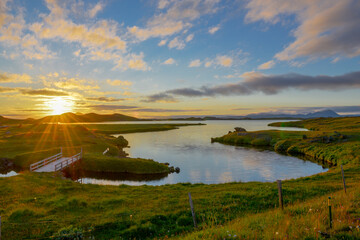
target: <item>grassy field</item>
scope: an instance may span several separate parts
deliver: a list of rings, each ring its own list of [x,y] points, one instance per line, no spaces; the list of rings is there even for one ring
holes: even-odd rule
[[[142,186],[136,187],[124,185],[113,186],[86,185],[62,179],[51,174],[26,173],[10,178],[0,178],[0,214],[2,218],[2,232],[4,239],[66,239],[67,234],[74,235],[92,236],[96,239],[166,239],[171,238],[188,239],[316,239],[328,237],[335,239],[360,239],[359,229],[360,213],[360,167],[355,148],[347,159],[338,160],[340,156],[337,152],[333,153],[337,158],[332,163],[343,162],[348,192],[344,195],[340,167],[332,167],[328,172],[292,180],[283,181],[283,188],[285,211],[278,210],[277,183],[263,183],[257,182],[217,184],[209,185],[188,183],[158,186]],[[259,138],[263,139],[271,137],[269,146],[274,149],[277,143],[284,140],[295,141],[320,140],[318,135],[330,137],[335,132],[327,123],[328,130],[295,133],[291,132],[266,131],[251,133],[255,135],[241,136],[253,140]],[[313,142],[316,147],[328,151],[328,147],[336,145],[341,148],[343,143],[357,144],[357,132],[353,131],[347,142],[337,139],[332,142]],[[199,227],[194,230],[188,199],[188,191],[192,195]],[[332,196],[333,212],[333,228],[329,230],[327,196]],[[321,126],[326,119],[318,119],[317,125]],[[336,129],[343,136],[348,130]],[[347,126],[357,124],[355,117]],[[229,139],[240,137],[231,133]]]
[[[258,229],[259,234],[267,234],[265,224],[271,225],[271,217],[278,206],[277,191],[276,183],[261,183],[257,182],[243,183],[233,183],[212,185],[196,184],[181,184],[158,186],[143,186],[135,187],[123,185],[113,186],[85,185],[55,177],[51,174],[45,174],[26,173],[13,177],[0,179],[0,213],[2,217],[2,232],[4,239],[36,238],[54,236],[63,228],[71,229],[78,228],[85,234],[91,234],[97,239],[128,239],[161,238],[181,236],[185,237],[187,232],[194,231],[189,206],[187,193],[191,192],[195,207],[199,227],[202,231],[194,234],[201,239],[201,234],[218,236],[213,239],[222,239],[226,231],[219,226],[228,226],[232,233],[239,235],[238,230],[231,221],[247,221],[254,222],[251,229]],[[289,205],[295,210],[286,210],[288,216],[284,216],[285,220],[291,217],[302,217],[307,206],[317,203],[314,209],[326,209],[327,205],[320,200],[329,195],[334,197],[338,201],[338,193],[342,188],[341,173],[335,169],[323,174],[283,182],[284,202],[287,209]],[[345,168],[349,192],[359,188],[360,173],[358,167]],[[360,217],[357,205],[351,207],[349,202],[342,202],[347,213],[336,218],[347,223],[352,219]],[[306,222],[306,224],[326,232],[326,218],[322,218],[315,222]],[[336,222],[334,230],[340,234],[347,234],[352,233],[347,229],[338,228],[340,223]],[[356,199],[358,205],[360,200],[359,190],[352,199]],[[248,229],[243,236],[251,236],[252,232]],[[334,211],[339,211],[342,205],[337,205]],[[266,220],[260,220],[262,216],[266,216]],[[276,229],[271,227],[274,231],[282,226],[278,225]],[[280,234],[286,233],[285,228]],[[187,239],[193,239],[192,235]]]
[[[11,160],[16,166],[25,170],[28,169],[30,164],[60,152],[60,146],[63,150],[64,156],[71,156],[79,152],[82,148],[84,153],[83,162],[85,170],[105,172],[113,172],[142,173],[146,174],[155,173],[163,173],[168,172],[168,167],[152,160],[119,157],[119,152],[118,143],[116,138],[108,135],[108,133],[114,133],[127,132],[125,133],[138,132],[155,131],[176,129],[180,126],[188,126],[183,124],[158,124],[155,126],[151,124],[145,125],[130,124],[83,125],[53,124],[40,124],[36,125],[30,124],[22,125],[11,125],[5,128],[0,128],[0,158],[5,158]],[[111,150],[105,156],[101,153],[108,148]]]

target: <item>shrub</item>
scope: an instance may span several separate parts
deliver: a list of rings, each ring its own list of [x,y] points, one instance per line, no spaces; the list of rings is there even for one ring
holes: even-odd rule
[[[255,138],[255,139],[251,141],[251,144],[255,146],[266,146],[270,145],[271,139],[272,138]]]
[[[279,141],[275,144],[274,149],[276,152],[280,152],[283,153],[287,152],[288,148],[293,144],[293,142],[289,140],[283,140]]]

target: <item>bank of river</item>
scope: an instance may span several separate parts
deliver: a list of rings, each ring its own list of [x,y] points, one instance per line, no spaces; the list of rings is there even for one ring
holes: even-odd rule
[[[249,131],[271,129],[292,130],[297,130],[308,131],[303,129],[269,127],[268,124],[276,120],[228,120],[224,121],[205,121],[203,126],[189,126],[174,130],[163,132],[157,132],[122,134],[129,142],[130,148],[126,150],[130,157],[150,158],[163,163],[168,162],[172,165],[180,167],[181,171],[179,174],[171,174],[161,179],[152,180],[148,178],[144,179],[138,178],[139,179],[124,180],[123,175],[119,180],[107,179],[103,176],[82,177],[82,183],[91,183],[111,185],[127,184],[130,185],[139,185],[143,184],[154,185],[172,184],[181,182],[200,183],[210,184],[237,181],[247,182],[252,181],[259,181],[263,182],[272,181],[279,179],[288,179],[311,175],[326,171],[327,169],[318,164],[293,157],[279,154],[269,150],[264,150],[241,147],[237,147],[216,143],[211,143],[210,138],[221,136],[237,127],[243,127]],[[162,121],[150,123],[166,123]]]

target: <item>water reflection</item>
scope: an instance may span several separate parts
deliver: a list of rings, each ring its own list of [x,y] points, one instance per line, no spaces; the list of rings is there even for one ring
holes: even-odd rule
[[[91,179],[93,179],[99,181],[117,181],[119,184],[123,181],[146,182],[153,181],[157,181],[164,178],[168,176],[168,174],[167,173],[157,174],[142,174],[120,173],[105,173],[99,172],[85,171],[81,169],[81,166],[77,166],[69,168],[68,168],[63,171],[63,175],[68,178],[71,178],[72,180],[79,181],[77,180],[84,182],[91,183]]]
[[[10,177],[18,175],[19,174],[14,171],[11,171],[6,173],[2,173],[1,172],[0,177]]]
[[[161,179],[146,181],[139,181],[128,179],[122,179],[112,182],[109,180],[104,181],[93,178],[84,178],[85,182],[103,184],[124,184],[137,185],[145,183],[151,185],[155,185],[170,184],[182,182],[201,183],[222,183],[234,181],[274,181],[278,179],[287,179],[307,176],[328,170],[315,163],[297,158],[278,154],[272,151],[255,149],[242,147],[237,147],[210,142],[211,137],[217,137],[225,134],[236,127],[243,127],[249,131],[272,129],[284,129],[266,126],[275,120],[237,120],[229,121],[204,121],[208,125],[202,126],[195,126],[181,127],[180,129],[162,132],[135,133],[131,134],[123,134],[128,141],[131,148],[127,149],[130,157],[150,158],[163,163],[168,162],[172,165],[180,167],[181,171],[180,174],[171,174]],[[305,129],[286,128],[285,130],[303,130]],[[150,123],[165,123],[162,121]]]

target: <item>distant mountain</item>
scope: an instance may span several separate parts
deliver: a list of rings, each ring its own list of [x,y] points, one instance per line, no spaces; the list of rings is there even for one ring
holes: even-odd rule
[[[66,113],[59,115],[48,116],[34,121],[36,123],[55,123],[59,122],[64,123],[88,122],[98,122],[117,121],[136,121],[140,120],[134,117],[118,114],[102,115],[94,113],[82,114],[76,114],[69,112],[70,113]]]
[[[342,116],[331,110],[323,110],[321,111],[313,112],[305,114],[294,114],[278,113],[270,112],[251,114],[242,116],[236,115],[223,115],[201,116],[179,116],[176,118],[172,118],[167,120],[240,120],[263,119],[307,119],[311,118],[330,117],[342,117]]]
[[[29,118],[27,119],[14,119],[6,118],[2,116],[0,116],[0,125],[12,124],[16,124],[31,123],[34,119]]]
[[[306,118],[312,118],[329,117],[331,118],[340,117],[340,115],[333,111],[328,109],[328,110],[319,111],[311,113],[306,114],[305,117]]]
[[[13,119],[7,118],[0,116],[0,125],[13,124],[33,123],[37,124],[42,123],[54,123],[61,122],[59,123],[96,122],[102,122],[125,121],[142,121],[149,120],[147,121],[156,120],[173,120],[177,121],[182,120],[190,121],[215,120],[240,120],[263,119],[303,119],[316,118],[325,117],[323,118],[332,117],[342,117],[335,112],[331,110],[325,110],[304,114],[296,114],[274,113],[263,113],[251,114],[243,116],[216,115],[212,116],[180,116],[176,118],[160,119],[140,119],[133,117],[121,114],[114,114],[104,115],[93,113],[83,114],[77,113],[75,114],[70,112],[59,115],[48,116],[36,120],[30,118],[21,120],[19,119]]]
[[[266,113],[250,114],[246,116],[246,117],[258,119],[259,118],[300,118],[305,119],[314,118],[318,118],[325,117],[323,118],[332,117],[340,117],[340,115],[333,111],[328,109],[329,110],[324,110],[310,113],[304,114],[294,114],[274,113]]]

